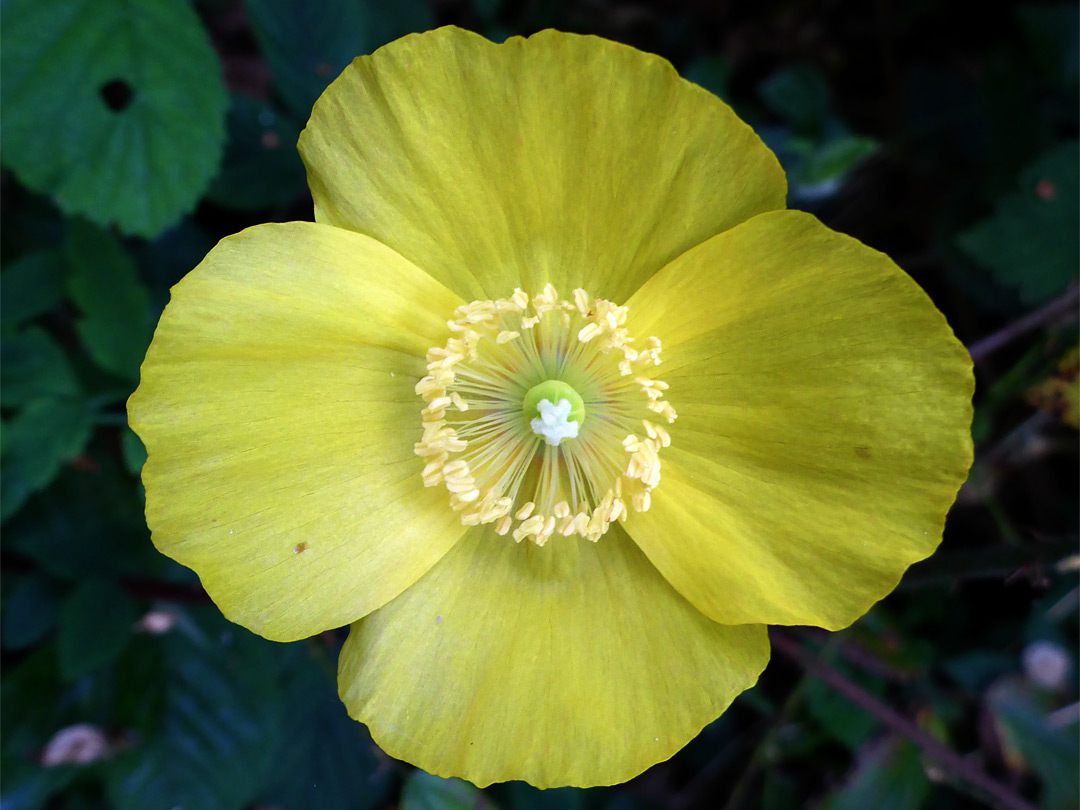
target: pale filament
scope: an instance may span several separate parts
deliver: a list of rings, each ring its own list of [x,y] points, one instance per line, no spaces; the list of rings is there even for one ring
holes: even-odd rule
[[[625,327],[627,310],[577,289],[570,300],[561,300],[551,284],[532,298],[519,288],[507,299],[474,301],[457,309],[448,325],[451,335],[445,345],[428,350],[428,375],[415,386],[426,405],[421,412],[424,434],[414,451],[427,461],[422,474],[425,486],[446,485],[451,506],[465,525],[494,524],[497,532],[543,545],[556,533],[596,541],[631,509],[645,511],[660,480],[659,450],[670,445],[670,435],[657,421],[674,422],[677,413],[663,397],[668,385],[648,375],[660,362],[661,342],[653,336],[644,340],[644,348],[636,348]],[[587,415],[581,425],[555,413],[562,403],[549,401],[531,420],[522,414],[522,400],[533,385],[551,379],[565,381],[582,397]],[[542,423],[551,416],[551,433],[534,432],[531,421]]]

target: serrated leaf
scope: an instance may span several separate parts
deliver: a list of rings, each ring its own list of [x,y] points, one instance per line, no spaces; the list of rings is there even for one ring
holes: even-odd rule
[[[326,87],[356,56],[370,52],[391,40],[410,32],[427,30],[435,25],[430,7],[425,0],[399,0],[392,4],[383,4],[368,0],[324,0],[315,4],[304,0],[246,0],[245,6],[260,49],[269,67],[275,90],[290,112],[300,121],[307,121],[314,102]]]
[[[0,641],[5,649],[16,650],[31,646],[41,640],[52,628],[56,621],[59,604],[57,590],[47,577],[37,573],[30,573],[16,580],[4,605]]]
[[[127,754],[119,758],[110,772],[107,787],[111,805],[118,810],[168,810],[177,806],[202,810],[240,810],[250,805],[273,763],[274,746],[270,743],[280,734],[281,699],[272,645],[214,616],[199,628],[186,621],[160,639],[167,677],[161,727]]]
[[[0,275],[0,323],[8,329],[49,311],[62,302],[64,261],[61,251],[54,249],[45,249],[26,254],[5,268]]]
[[[1019,191],[998,201],[994,215],[960,235],[956,242],[964,252],[987,269],[1003,284],[1017,289],[1026,303],[1042,302],[1063,291],[1071,279],[1076,276],[1080,262],[1080,244],[1075,237],[1076,224],[1080,216],[1080,164],[1077,141],[1060,146],[1038,160],[1021,174]]]
[[[295,660],[286,677],[283,725],[279,749],[274,756],[275,767],[270,782],[262,792],[259,805],[290,810],[318,807],[322,810],[372,810],[385,806],[394,774],[384,764],[365,727],[349,717],[338,696],[333,673],[320,667],[314,656],[327,654],[313,648],[310,642],[300,642],[280,649],[281,656],[291,652]]]
[[[30,327],[22,332],[4,338],[0,345],[0,404],[10,407],[20,405],[35,399],[53,396],[76,396],[79,392],[79,384],[73,372],[63,349],[49,334],[39,327]]]
[[[245,96],[233,96],[228,118],[228,143],[221,171],[208,192],[208,199],[224,207],[244,210],[257,209],[286,204],[300,197],[306,190],[305,170],[296,147],[300,128],[270,105]]]
[[[413,770],[406,779],[401,795],[400,810],[494,810],[494,806],[477,787],[463,780],[455,778],[444,779],[420,770]]]
[[[49,485],[60,471],[64,463],[82,451],[90,437],[93,425],[92,414],[83,402],[64,399],[39,399],[29,403],[11,420],[3,425],[1,459],[4,473],[0,478],[0,519],[5,520],[17,512],[31,495]]]
[[[139,278],[135,263],[116,239],[106,232],[84,222],[75,221],[70,226],[65,249],[69,267],[66,286],[69,297],[82,313],[74,326],[88,353],[102,368],[128,380],[137,381],[139,368],[153,332],[153,323],[149,293]]]
[[[60,669],[65,678],[73,680],[101,668],[119,656],[131,636],[137,616],[137,609],[133,599],[126,593],[118,582],[99,579],[92,579],[80,585],[65,599],[60,612],[60,629],[58,642]]]
[[[219,62],[191,5],[181,0],[51,0],[4,0],[0,20],[5,36],[0,62],[5,85],[0,108],[4,162],[30,189],[51,195],[64,212],[82,214],[100,225],[116,224],[126,233],[151,237],[193,208],[216,171],[223,145],[226,98]]]

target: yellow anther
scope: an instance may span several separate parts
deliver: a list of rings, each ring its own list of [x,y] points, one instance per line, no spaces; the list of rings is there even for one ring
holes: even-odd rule
[[[603,333],[603,327],[595,323],[591,323],[579,330],[577,337],[580,342],[586,343]]]
[[[445,485],[452,509],[466,526],[492,524],[497,533],[543,545],[555,534],[598,540],[613,522],[625,518],[629,507],[645,510],[661,476],[659,450],[671,445],[671,437],[647,412],[672,422],[677,413],[663,398],[668,385],[651,378],[649,369],[660,362],[660,340],[651,337],[636,345],[626,330],[627,308],[602,299],[592,299],[585,290],[575,288],[569,300],[562,300],[550,283],[531,297],[521,288],[505,299],[469,302],[453,314],[446,343],[427,352],[427,375],[414,385],[424,404],[420,415],[424,433],[413,449],[425,461],[421,475],[424,486]],[[585,426],[574,440],[551,447],[537,441],[529,425],[536,414],[526,413],[522,392],[536,389],[535,359],[550,356],[570,357],[568,370],[593,388],[580,392],[626,439],[607,447]],[[645,437],[634,435],[634,408]],[[543,325],[524,341],[521,332]]]
[[[443,475],[451,476],[468,469],[468,463],[460,458],[446,463],[442,469]]]
[[[573,291],[573,295],[574,303],[579,313],[582,317],[586,317],[589,312],[589,297],[587,293],[584,289],[579,288],[574,290]]]

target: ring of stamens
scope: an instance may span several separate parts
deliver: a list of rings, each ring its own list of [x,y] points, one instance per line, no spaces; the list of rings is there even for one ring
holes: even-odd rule
[[[556,533],[566,536],[578,535],[595,542],[630,509],[647,511],[652,491],[660,482],[659,450],[670,445],[669,433],[653,420],[675,421],[676,411],[663,398],[667,385],[649,374],[660,363],[661,343],[656,337],[646,338],[643,349],[636,349],[625,327],[627,309],[606,300],[591,298],[583,289],[574,290],[572,300],[561,299],[551,284],[531,298],[519,288],[507,299],[474,301],[457,309],[448,325],[451,334],[445,345],[427,352],[428,374],[414,388],[426,404],[421,413],[423,434],[414,451],[427,462],[422,474],[424,486],[445,485],[450,494],[450,505],[465,525],[495,524],[497,533],[543,545]],[[551,446],[532,430],[522,408],[527,392],[547,380],[559,380],[580,393],[587,415],[577,436]]]

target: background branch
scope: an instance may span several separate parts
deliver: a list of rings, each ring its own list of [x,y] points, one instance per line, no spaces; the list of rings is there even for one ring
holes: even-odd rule
[[[845,677],[819,658],[808,651],[783,631],[770,627],[770,638],[773,648],[828,685],[856,706],[874,717],[891,730],[909,740],[953,777],[977,790],[980,795],[996,807],[1006,810],[1037,810],[1032,804],[1006,786],[992,779],[981,769],[946,746],[905,717]]]

